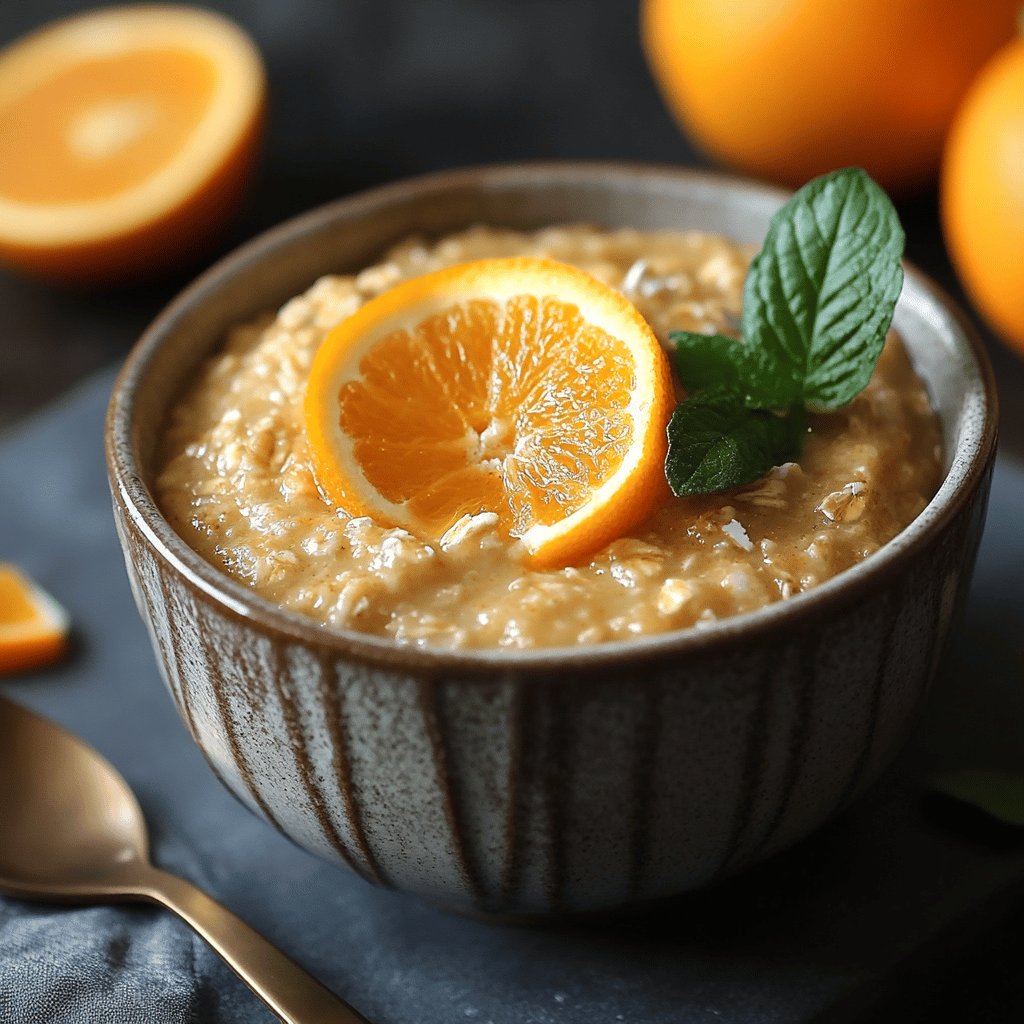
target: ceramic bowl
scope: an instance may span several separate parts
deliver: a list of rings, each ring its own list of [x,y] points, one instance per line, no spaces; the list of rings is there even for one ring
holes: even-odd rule
[[[906,530],[863,563],[805,594],[714,626],[586,649],[449,653],[411,648],[352,632],[330,631],[262,599],[200,558],[168,525],[153,500],[154,452],[170,402],[234,324],[282,303],[324,273],[356,270],[411,231],[435,236],[478,222],[524,228],[575,221],[642,228],[701,228],[757,242],[785,194],[751,183],[679,170],[613,165],[527,165],[445,173],[366,192],[303,215],[255,239],[205,273],[161,314],[133,351],[115,387],[108,414],[107,451],[115,515],[135,595],[175,704],[214,772],[243,803],[301,845],[372,880],[462,910],[524,915],[589,910],[674,894],[702,885],[793,844],[877,778],[908,731],[936,668],[954,613],[966,590],[983,523],[995,443],[995,397],[991,371],[977,338],[946,296],[910,267],[895,319],[941,419],[947,474],[935,499]]]

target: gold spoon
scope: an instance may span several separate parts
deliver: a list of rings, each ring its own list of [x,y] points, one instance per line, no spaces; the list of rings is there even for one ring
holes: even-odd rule
[[[142,811],[126,782],[99,754],[64,729],[0,697],[0,892],[24,899],[71,903],[136,901],[158,903],[173,911],[209,942],[221,957],[284,1022],[295,1024],[367,1024],[366,1020],[231,912],[186,881],[152,866],[148,858],[148,839]]]

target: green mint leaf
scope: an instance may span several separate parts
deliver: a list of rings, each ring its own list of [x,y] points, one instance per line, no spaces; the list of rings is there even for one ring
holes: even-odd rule
[[[717,492],[752,482],[762,476],[774,466],[791,460],[799,451],[800,436],[805,429],[802,414],[781,416],[747,408],[741,395],[723,390],[703,392],[678,405],[668,425],[668,451],[665,464],[666,477],[675,495],[684,496]]]
[[[992,771],[963,771],[937,776],[930,780],[929,788],[934,792],[978,810],[1003,825],[1024,829],[1024,777],[1008,773]]]
[[[860,168],[847,168],[808,182],[773,218],[763,247],[752,263],[745,282],[741,344],[719,335],[673,332],[675,369],[691,397],[676,409],[668,428],[669,448],[664,471],[671,487],[678,496],[716,492],[753,481],[777,464],[797,457],[806,428],[805,410],[826,411],[847,404],[867,385],[880,355],[902,286],[904,235],[893,206],[883,191]]]
[[[741,393],[745,388],[745,382],[748,372],[745,346],[734,339],[719,335],[707,335],[682,331],[669,333],[669,340],[676,345],[672,355],[678,377],[689,394],[716,388],[722,388]]]
[[[902,257],[905,236],[888,196],[860,168],[846,168],[809,182],[774,216],[762,249],[753,261],[745,283],[742,323],[745,348],[753,365],[757,404],[770,409],[802,405],[814,410],[836,409],[850,401],[868,382],[881,351],[903,282]]]

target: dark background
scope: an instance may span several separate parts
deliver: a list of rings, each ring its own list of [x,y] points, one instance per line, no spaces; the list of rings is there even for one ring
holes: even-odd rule
[[[268,66],[270,97],[264,159],[241,214],[223,236],[174,273],[146,284],[105,291],[72,291],[0,273],[0,432],[56,397],[89,372],[121,359],[162,305],[199,270],[243,240],[286,217],[358,189],[426,171],[462,165],[530,159],[611,159],[698,165],[706,163],[670,120],[649,77],[638,42],[636,3],[629,0],[236,0],[209,5],[236,18],[257,40]],[[901,1008],[901,1021],[956,1019],[984,1024],[1024,1019],[1023,915],[1019,910],[941,978],[928,978],[913,1009]],[[962,299],[942,243],[933,191],[897,198],[908,236],[908,256]],[[1002,391],[1002,451],[1024,457],[1024,364],[985,333]],[[39,0],[32,4],[0,4],[0,46],[51,19],[90,7],[85,3]]]

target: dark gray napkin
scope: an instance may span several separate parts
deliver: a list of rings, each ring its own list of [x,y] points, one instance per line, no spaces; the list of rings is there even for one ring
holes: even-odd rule
[[[195,944],[170,916],[97,907],[70,914],[55,908],[28,912],[13,903],[0,904],[0,933],[3,937],[3,990],[0,994],[0,1021],[46,1024],[50,1022],[116,1021],[133,1024],[158,1020],[181,1021],[209,1019],[217,1004],[217,993],[196,967]]]
[[[214,779],[181,725],[159,678],[145,632],[131,600],[112,523],[102,456],[102,419],[112,377],[105,373],[0,443],[0,559],[21,563],[69,609],[77,628],[75,657],[50,671],[0,684],[4,692],[71,728],[110,759],[133,785],[149,821],[156,863],[195,882],[240,914],[377,1024],[528,1024],[811,1021],[839,1006],[851,1013],[877,996],[910,954],[968,933],[978,909],[1024,878],[1024,852],[985,848],[936,828],[920,812],[920,775],[955,741],[958,768],[973,752],[1016,751],[1024,699],[1012,673],[1024,595],[1017,577],[1024,553],[1016,510],[1024,506],[1024,471],[1006,462],[997,474],[988,531],[967,627],[916,745],[871,797],[799,848],[717,890],[615,918],[531,929],[505,927],[446,915],[410,898],[378,889],[303,852],[244,810]],[[0,1021],[4,1024],[89,1024],[93,1022],[203,1022],[251,1024],[274,1019],[200,939],[168,913],[151,907],[61,908],[0,899]],[[964,715],[959,673],[971,666],[971,714]]]

